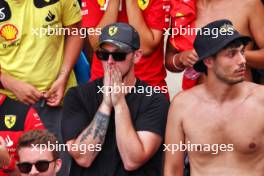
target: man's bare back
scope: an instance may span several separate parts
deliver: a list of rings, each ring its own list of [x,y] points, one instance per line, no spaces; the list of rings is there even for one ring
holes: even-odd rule
[[[222,104],[211,98],[203,84],[192,89],[181,93],[174,99],[174,108],[180,109],[180,117],[184,134],[184,139],[185,143],[198,144],[210,144],[211,148],[211,151],[205,148],[198,148],[202,151],[188,151],[190,162],[192,176],[210,176],[214,175],[233,176],[264,176],[264,121],[264,95],[259,92],[264,92],[264,88],[248,82],[240,83],[241,90],[238,97],[230,101],[223,100]]]

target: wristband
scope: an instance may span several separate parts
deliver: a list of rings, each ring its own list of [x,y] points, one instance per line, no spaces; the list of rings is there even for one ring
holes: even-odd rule
[[[175,62],[176,56],[179,54],[176,53],[173,57],[173,64],[174,68],[176,68],[178,70],[182,71],[186,68],[182,65],[184,67],[177,66]]]
[[[6,165],[2,167],[3,172],[6,173],[10,173],[15,170],[16,164],[16,160],[13,158],[11,158],[9,164],[10,165]]]

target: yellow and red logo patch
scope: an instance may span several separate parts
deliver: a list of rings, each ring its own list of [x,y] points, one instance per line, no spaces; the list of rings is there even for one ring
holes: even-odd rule
[[[6,24],[4,25],[3,25],[0,31],[0,36],[4,38],[6,41],[15,40],[17,38],[18,30],[19,29],[15,28],[17,27],[11,24]]]
[[[100,7],[103,7],[105,5],[106,1],[104,0],[97,0],[98,3]]]
[[[138,5],[142,11],[143,10],[144,10],[148,7],[150,0],[138,0]]]

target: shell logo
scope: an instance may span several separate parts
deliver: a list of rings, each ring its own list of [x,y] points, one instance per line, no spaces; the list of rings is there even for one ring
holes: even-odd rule
[[[6,40],[8,41],[16,39],[18,33],[18,29],[16,28],[17,27],[11,24],[6,24],[4,25],[3,25],[0,31],[0,36],[1,36]]]

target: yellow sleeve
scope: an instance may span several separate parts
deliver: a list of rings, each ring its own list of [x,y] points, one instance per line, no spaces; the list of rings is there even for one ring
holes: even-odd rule
[[[76,23],[80,21],[81,21],[82,18],[81,9],[77,0],[62,0],[62,22],[63,26],[68,26]]]

